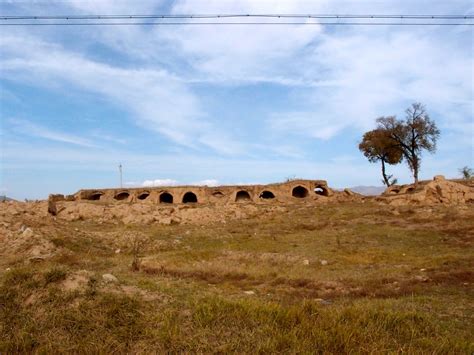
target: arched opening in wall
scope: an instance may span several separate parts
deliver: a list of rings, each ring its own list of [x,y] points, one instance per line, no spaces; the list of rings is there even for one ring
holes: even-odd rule
[[[102,192],[95,192],[91,194],[88,198],[88,200],[100,200],[100,199],[103,194]]]
[[[319,185],[315,187],[314,192],[318,195],[324,196],[328,196],[328,190],[324,187]]]
[[[160,195],[159,200],[160,203],[173,203],[173,196],[169,193],[165,192]]]
[[[400,189],[398,188],[391,188],[388,193],[391,194],[398,194],[400,191]]]
[[[140,200],[144,200],[148,198],[150,194],[149,192],[143,192],[141,193],[136,197]]]
[[[414,187],[410,187],[406,189],[405,193],[414,193],[415,192],[415,188]]]
[[[264,199],[274,199],[275,197],[275,195],[270,191],[266,190],[262,192],[261,192],[259,196],[259,198]]]
[[[251,199],[250,195],[247,191],[243,190],[237,192],[235,200],[236,202],[243,201],[250,201]]]
[[[296,186],[292,191],[292,196],[298,198],[304,198],[308,196],[308,191],[305,187],[301,186]]]
[[[128,192],[124,191],[125,192],[121,192],[114,196],[116,197],[113,197],[117,200],[125,200],[131,195]]]
[[[212,193],[213,196],[219,198],[224,197],[224,194],[220,191],[216,191]]]
[[[182,201],[184,203],[196,203],[198,202],[197,197],[193,192],[188,192],[184,194]]]

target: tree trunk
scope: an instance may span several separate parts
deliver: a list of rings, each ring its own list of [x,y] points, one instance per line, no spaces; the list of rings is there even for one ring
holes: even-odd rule
[[[390,185],[389,179],[387,177],[385,169],[385,164],[384,159],[381,159],[382,165],[382,170],[383,180],[386,186],[389,187]]]
[[[419,161],[418,157],[417,157],[414,152],[413,161],[413,170],[414,182],[416,188],[418,184],[418,179],[419,165]]]

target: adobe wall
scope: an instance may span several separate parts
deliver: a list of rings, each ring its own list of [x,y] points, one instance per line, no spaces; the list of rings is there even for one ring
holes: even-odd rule
[[[321,196],[332,196],[335,192],[327,186],[327,182],[323,180],[292,180],[287,182],[264,185],[243,185],[210,187],[206,186],[181,186],[138,188],[89,189],[78,191],[73,197],[77,201],[84,200],[106,202],[125,202],[163,204],[180,204],[185,203],[208,204],[245,203],[259,203],[301,201],[317,199]],[[72,196],[65,199],[71,200]]]

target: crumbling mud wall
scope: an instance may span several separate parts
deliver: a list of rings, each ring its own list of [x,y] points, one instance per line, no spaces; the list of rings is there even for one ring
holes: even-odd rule
[[[443,204],[459,204],[474,203],[474,181],[470,180],[447,180],[441,175],[437,175],[430,181],[421,181],[416,187],[414,184],[404,185],[397,185],[391,186],[376,200],[394,205],[420,205]]]
[[[110,203],[115,202],[125,202],[163,204],[216,204],[239,203],[259,203],[301,201],[308,201],[333,197],[336,192],[329,188],[327,182],[323,180],[292,180],[287,182],[264,185],[244,185],[211,187],[205,186],[181,186],[137,188],[91,189],[78,191],[74,196],[74,201],[97,201]],[[56,201],[59,195],[53,195]]]
[[[50,195],[48,202],[48,213],[60,219],[72,221],[78,220],[95,219],[99,223],[107,221],[120,221],[126,224],[143,224],[158,223],[163,224],[186,223],[194,223],[203,224],[215,222],[223,222],[232,219],[240,219],[256,215],[263,215],[277,211],[285,212],[287,205],[295,203],[320,204],[318,203],[360,200],[361,196],[348,190],[338,191],[329,188],[327,182],[323,180],[292,180],[288,182],[263,185],[244,185],[211,187],[205,186],[180,186],[145,188],[111,189],[94,189],[80,190],[76,194],[64,197],[63,195]]]
[[[95,220],[100,223],[149,224],[154,223],[167,224],[184,223],[204,224],[217,222],[224,223],[228,220],[245,218],[278,211],[284,213],[291,204],[304,204],[308,206],[329,203],[369,202],[374,201],[394,206],[403,205],[456,204],[474,203],[474,188],[470,184],[446,180],[439,175],[432,181],[421,181],[416,188],[412,185],[392,186],[380,197],[371,197],[363,196],[348,189],[342,191],[331,189],[324,180],[293,180],[282,183],[258,185],[220,186],[215,187],[201,186],[180,186],[145,188],[113,189],[94,189],[80,190],[76,194],[67,196],[52,194],[47,202],[47,213],[55,218],[69,221],[84,220]]]

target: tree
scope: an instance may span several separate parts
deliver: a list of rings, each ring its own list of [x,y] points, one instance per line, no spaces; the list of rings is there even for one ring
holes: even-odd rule
[[[414,103],[405,111],[406,115],[405,120],[399,120],[395,116],[383,117],[377,118],[378,128],[388,131],[393,142],[401,151],[409,167],[413,174],[415,184],[418,184],[418,178],[421,162],[421,154],[424,149],[433,154],[436,150],[436,143],[440,135],[440,132],[435,123],[431,119],[426,111],[425,106],[420,103]]]
[[[381,161],[383,182],[387,187],[396,183],[397,179],[392,179],[393,175],[387,175],[385,165],[386,163],[392,165],[400,163],[403,157],[402,151],[398,147],[391,138],[390,132],[380,128],[365,133],[363,137],[362,141],[359,145],[359,150],[367,157],[370,162],[374,162]]]
[[[474,177],[474,170],[468,167],[469,166],[464,166],[463,168],[459,169],[459,171],[461,174],[463,179],[469,180],[470,179]]]

